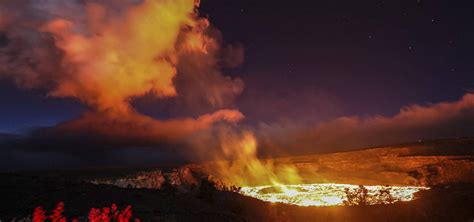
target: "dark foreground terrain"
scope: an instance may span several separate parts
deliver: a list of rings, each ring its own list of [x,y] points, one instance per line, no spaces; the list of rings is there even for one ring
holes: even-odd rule
[[[134,217],[138,217],[143,221],[472,221],[474,217],[474,184],[453,184],[434,187],[430,190],[420,192],[417,200],[386,205],[342,207],[302,207],[267,203],[232,192],[215,190],[210,187],[198,188],[194,191],[181,193],[170,187],[159,190],[151,189],[121,188],[109,185],[98,185],[51,176],[43,177],[32,175],[10,174],[1,174],[0,178],[1,182],[0,193],[0,221],[9,221],[15,218],[24,218],[30,216],[33,212],[35,207],[41,205],[47,210],[53,209],[57,202],[64,201],[65,205],[64,215],[68,218],[80,217],[84,218],[88,215],[90,208],[100,208],[115,203],[121,208],[131,204]]]

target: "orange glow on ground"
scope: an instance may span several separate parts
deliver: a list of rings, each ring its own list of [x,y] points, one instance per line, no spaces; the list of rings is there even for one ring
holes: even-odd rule
[[[348,199],[344,189],[355,190],[359,187],[358,185],[342,184],[334,184],[328,183],[326,184],[304,184],[273,186],[242,187],[240,191],[241,194],[259,199],[265,201],[276,203],[282,203],[303,206],[339,206],[344,205],[344,201]],[[403,186],[390,186],[389,189],[391,195],[394,201],[410,201],[416,198],[414,195],[417,191],[430,189],[425,187]],[[375,204],[380,203],[385,204],[389,203],[384,198],[379,196],[380,191],[388,188],[385,186],[364,186],[368,191],[368,204]]]

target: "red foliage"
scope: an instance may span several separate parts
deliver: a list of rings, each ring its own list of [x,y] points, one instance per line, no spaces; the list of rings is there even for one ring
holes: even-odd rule
[[[89,213],[89,221],[92,222],[112,222],[110,221],[119,222],[129,222],[132,216],[131,206],[127,206],[122,212],[120,212],[115,204],[112,204],[111,208],[105,207],[101,210],[100,209],[92,208]],[[136,222],[139,222],[139,219],[135,219]]]
[[[118,208],[116,204],[114,202],[111,207],[112,211],[112,214],[113,218],[117,218],[119,214]]]
[[[129,222],[129,220],[132,216],[131,207],[130,205],[128,206],[127,206],[125,210],[121,213],[120,213],[118,218],[118,222]]]
[[[53,210],[53,214],[49,216],[52,222],[66,222],[66,218],[61,214],[64,212],[64,204],[63,202],[59,202],[56,206],[57,207]]]
[[[88,218],[90,222],[129,222],[132,217],[132,211],[130,205],[126,207],[123,211],[118,210],[117,204],[112,204],[111,208],[105,207],[101,209],[91,208],[89,212]],[[46,217],[45,212],[41,206],[36,207],[33,214],[33,222],[45,222],[48,218],[53,222],[67,222],[67,218],[62,215],[64,211],[64,202],[59,202],[56,206],[51,215],[47,216]],[[80,221],[76,218],[71,221],[74,222],[78,222]],[[134,222],[140,222],[139,218],[135,218]]]
[[[91,208],[91,209],[88,216],[90,222],[100,222],[100,210],[95,208]]]
[[[35,208],[33,215],[33,222],[43,222],[45,221],[47,217],[45,216],[45,212],[41,206],[39,206]]]

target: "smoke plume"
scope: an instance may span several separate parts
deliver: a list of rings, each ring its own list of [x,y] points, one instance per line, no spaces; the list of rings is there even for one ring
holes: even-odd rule
[[[155,140],[178,141],[198,131],[208,129],[216,122],[225,122],[236,123],[244,117],[238,110],[229,109],[235,96],[241,93],[243,86],[243,81],[222,75],[220,67],[227,59],[228,50],[220,50],[223,43],[217,31],[211,27],[209,21],[198,14],[199,1],[189,0],[142,0],[101,1],[89,0],[83,1],[69,0],[65,1],[45,0],[23,0],[4,2],[0,6],[0,30],[7,38],[6,46],[0,48],[0,77],[11,79],[21,88],[46,90],[48,96],[77,99],[90,109],[81,118],[63,123],[49,132],[94,133],[109,137]],[[145,95],[150,95],[159,99],[178,97],[187,104],[186,108],[198,110],[188,117],[159,120],[140,114],[132,107],[131,101]],[[206,107],[200,109],[193,107]]]
[[[293,124],[283,123],[260,124],[257,129],[259,139],[266,150],[274,154],[279,150],[285,153],[299,154],[306,153],[330,152],[375,146],[388,145],[425,140],[431,140],[443,138],[473,137],[474,133],[474,94],[468,93],[456,102],[443,102],[425,105],[414,105],[403,107],[395,116],[372,116],[364,118],[356,116],[345,116],[310,126],[297,126]]]

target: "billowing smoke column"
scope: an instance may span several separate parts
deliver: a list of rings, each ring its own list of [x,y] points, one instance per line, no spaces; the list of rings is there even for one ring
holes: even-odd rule
[[[243,81],[222,75],[220,68],[220,60],[222,42],[207,20],[199,17],[197,10],[200,2],[192,0],[142,0],[101,1],[89,0],[84,1],[23,0],[2,2],[0,6],[0,31],[7,40],[6,45],[0,48],[0,76],[12,79],[20,88],[36,88],[47,90],[49,96],[75,98],[90,108],[81,118],[60,124],[53,131],[91,132],[111,137],[144,140],[179,140],[201,130],[209,129],[214,123],[223,121],[233,123],[240,121],[244,117],[238,110],[225,109],[243,89]],[[191,104],[197,99],[208,107],[209,113],[202,113],[196,118],[186,118],[159,120],[137,113],[130,104],[132,100],[146,94],[159,98],[182,97]]]

